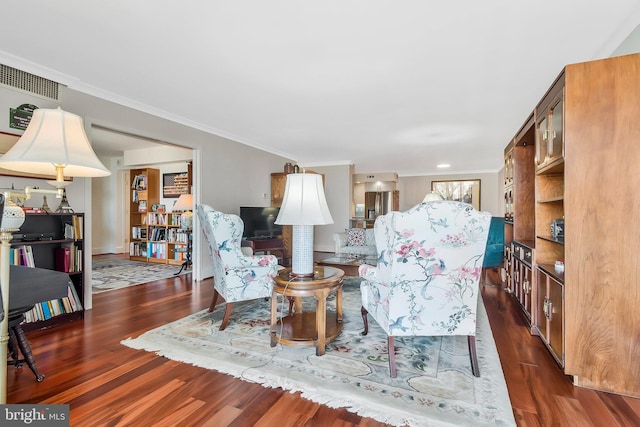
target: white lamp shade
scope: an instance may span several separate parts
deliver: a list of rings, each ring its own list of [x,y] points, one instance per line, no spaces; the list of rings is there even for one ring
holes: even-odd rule
[[[193,209],[193,198],[192,194],[181,194],[173,207],[173,211],[192,211]]]
[[[74,114],[58,109],[36,109],[33,113],[30,123],[22,136],[10,150],[0,158],[0,167],[11,170],[47,175],[56,175],[56,166],[63,166],[65,175],[81,177],[102,177],[112,174],[100,161],[95,154],[85,132],[82,118]]]
[[[292,225],[317,225],[332,224],[333,220],[327,205],[322,180],[322,176],[318,174],[312,174],[301,173],[297,174],[288,174],[283,201],[277,218],[275,224]]]

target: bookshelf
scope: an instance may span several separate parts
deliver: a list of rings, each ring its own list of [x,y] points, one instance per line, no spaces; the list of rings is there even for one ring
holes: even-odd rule
[[[26,322],[23,326],[23,330],[32,330],[44,328],[66,321],[82,318],[83,314],[84,288],[84,214],[80,213],[50,214],[43,213],[37,214],[26,213],[25,221],[19,231],[13,234],[13,238],[10,243],[11,249],[11,264],[61,271],[68,273],[71,280],[67,297],[59,300],[45,301],[35,305],[33,309],[24,314]]]
[[[129,237],[130,255],[131,260],[147,262],[149,249],[148,238],[148,214],[151,210],[154,204],[159,204],[160,196],[160,170],[152,168],[145,168],[143,169],[133,169],[130,171],[131,189],[131,194],[129,210],[130,214],[130,233]]]
[[[181,228],[181,213],[168,213],[148,212],[141,220],[141,225],[132,225],[131,230],[130,259],[139,261],[175,265],[181,265],[185,260],[187,247],[189,243],[190,235],[191,231]]]

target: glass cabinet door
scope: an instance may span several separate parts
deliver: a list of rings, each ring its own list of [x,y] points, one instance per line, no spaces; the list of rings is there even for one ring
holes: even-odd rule
[[[548,119],[545,115],[538,123],[537,127],[536,140],[536,165],[538,166],[542,165],[546,162],[547,158],[549,139]]]
[[[548,153],[550,161],[563,157],[563,102],[561,98],[553,107],[551,111],[552,128],[550,129]]]

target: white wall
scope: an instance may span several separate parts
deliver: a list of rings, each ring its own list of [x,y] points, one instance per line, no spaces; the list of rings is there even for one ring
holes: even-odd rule
[[[352,166],[348,165],[338,165],[334,166],[309,166],[309,169],[324,175],[325,195],[330,212],[334,221],[334,224],[314,226],[314,251],[333,252],[335,247],[333,240],[333,234],[344,231],[345,228],[348,228],[351,209],[351,182]]]

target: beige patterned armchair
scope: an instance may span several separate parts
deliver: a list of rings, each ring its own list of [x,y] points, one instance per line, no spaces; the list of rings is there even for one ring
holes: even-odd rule
[[[271,298],[273,279],[278,268],[276,257],[272,255],[248,256],[243,253],[241,246],[242,235],[244,226],[241,219],[236,215],[218,212],[208,205],[198,205],[197,212],[213,260],[214,274],[214,294],[208,311],[213,311],[219,295],[223,297],[227,304],[225,314],[219,330],[224,330],[228,322],[233,302],[262,298]]]
[[[388,352],[391,376],[396,377],[396,353],[393,337],[467,335],[473,375],[480,376],[475,348],[476,316],[480,279],[491,217],[489,213],[475,211],[471,205],[450,201],[437,201],[420,204],[405,212],[392,212],[377,219],[374,227],[378,259],[377,266],[361,265],[358,273],[365,279],[361,282],[362,310],[365,336],[368,332],[367,313],[384,329],[388,336]],[[402,358],[401,363],[410,363]]]

